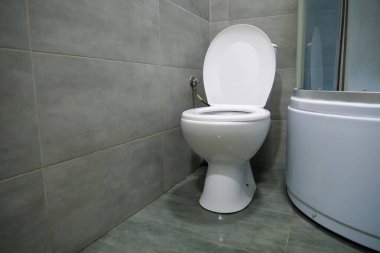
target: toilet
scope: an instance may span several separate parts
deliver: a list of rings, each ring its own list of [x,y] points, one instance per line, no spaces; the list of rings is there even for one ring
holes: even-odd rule
[[[196,108],[182,112],[181,125],[184,136],[191,148],[208,162],[208,169],[202,194],[199,201],[201,206],[206,209],[218,213],[230,213],[239,211],[245,208],[252,200],[256,187],[249,161],[256,153],[262,145],[268,133],[270,124],[270,112],[264,108],[270,94],[275,76],[276,60],[276,48],[265,33],[258,28],[250,25],[242,24],[228,27],[222,31],[214,38],[209,47],[205,57],[203,72],[204,85],[207,99],[211,107]]]

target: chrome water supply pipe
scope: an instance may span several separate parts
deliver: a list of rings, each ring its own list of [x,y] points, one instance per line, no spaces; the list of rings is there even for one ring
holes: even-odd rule
[[[192,89],[192,98],[193,108],[195,108],[195,102],[197,91],[196,93],[196,88],[199,83],[199,79],[197,77],[193,76],[191,76],[190,79],[190,86]]]
[[[191,76],[190,79],[190,85],[192,89],[192,96],[193,108],[195,108],[195,104],[196,98],[200,100],[201,102],[207,106],[211,106],[197,93],[196,87],[197,87],[199,83],[199,79],[197,77],[193,76]]]

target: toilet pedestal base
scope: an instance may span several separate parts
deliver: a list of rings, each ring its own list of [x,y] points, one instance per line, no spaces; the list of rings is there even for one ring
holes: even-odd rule
[[[230,213],[239,211],[245,208],[249,204],[253,197],[256,187],[249,162],[248,160],[240,167],[234,167],[223,164],[209,162],[208,172],[205,181],[204,189],[199,202],[202,207],[208,210],[218,213]]]

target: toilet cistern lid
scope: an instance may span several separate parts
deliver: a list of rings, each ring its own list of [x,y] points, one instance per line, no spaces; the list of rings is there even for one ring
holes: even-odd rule
[[[206,53],[203,70],[204,84],[208,103],[212,105],[220,104],[243,105],[250,105],[264,107],[266,103],[272,88],[275,75],[276,62],[275,53],[269,38],[264,32],[255,26],[243,24],[239,24],[227,28],[220,32],[212,41]]]

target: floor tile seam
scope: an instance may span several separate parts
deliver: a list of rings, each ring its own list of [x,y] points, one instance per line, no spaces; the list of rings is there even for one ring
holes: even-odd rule
[[[252,249],[249,249],[226,243],[221,243],[209,240],[205,238],[200,237],[190,234],[189,234],[185,232],[180,232],[191,237],[212,243],[216,245],[222,245],[228,247],[238,249],[247,252],[257,252]],[[270,240],[266,238],[261,237],[260,240],[264,240],[268,242],[272,242],[274,245],[281,246],[281,244],[277,242],[274,243]]]
[[[210,21],[209,21],[205,19],[204,19],[196,14],[190,11],[179,5],[175,3],[171,0],[165,0],[168,2],[180,9],[183,9],[181,10],[185,11],[190,14],[203,21],[210,23]]]
[[[114,149],[119,148],[125,145],[132,144],[135,142],[141,141],[145,139],[146,139],[163,134],[163,131],[159,131],[161,132],[158,132],[146,135],[143,136],[135,139],[120,143],[111,145],[106,147],[102,148],[86,153],[73,157],[57,162],[49,164],[46,164],[42,165],[40,169],[46,169],[49,167],[54,166],[67,162],[84,157],[97,153],[104,152],[102,151],[110,150]]]
[[[136,64],[153,66],[174,68],[192,70],[196,70],[198,71],[203,69],[203,66],[202,68],[198,68],[191,66],[185,66],[187,67],[179,66],[169,65],[158,63],[152,63],[139,61],[125,60],[110,58],[105,58],[92,56],[88,56],[76,54],[72,54],[60,52],[45,51],[37,50],[22,50],[10,48],[4,48],[0,47],[1,50],[8,50],[24,52],[30,52],[33,54],[40,54],[58,56],[63,57],[67,57],[83,59],[102,61],[106,61],[122,63]]]
[[[222,243],[209,240],[209,239],[194,235],[194,234],[189,231],[186,231],[171,227],[164,227],[171,231],[187,235],[188,236],[206,241],[216,244],[222,245],[239,249],[246,251],[249,251],[249,249],[239,247],[235,245],[233,245],[226,243]],[[133,219],[144,224],[155,223],[155,224],[160,226],[164,226],[165,225],[159,222],[158,223],[155,219],[148,217],[143,218],[135,217],[131,217],[131,219]],[[244,225],[251,226],[255,225],[255,224],[251,222],[241,221],[238,221],[234,222],[236,225],[236,222]],[[267,238],[263,237],[260,237],[261,240],[264,240],[268,242],[271,242],[271,240]],[[281,246],[282,246],[282,242],[275,242],[276,245]],[[290,216],[288,215],[281,214],[279,215],[286,216]],[[260,213],[264,213],[261,210]],[[272,213],[268,213],[271,214],[272,216]]]
[[[257,213],[262,214],[277,215],[284,216],[281,218],[291,218],[292,216],[293,215],[282,213],[276,213],[268,211],[262,210],[258,210],[258,209],[254,207],[253,210]],[[252,223],[246,222],[244,223],[249,224],[250,224]]]
[[[160,223],[152,219],[148,218],[146,219],[142,219],[139,221],[137,222],[140,222],[146,225],[149,225],[149,223],[153,223],[157,226],[161,227],[177,234],[182,234],[186,236],[190,237],[194,239],[210,243],[217,246],[224,246],[229,248],[238,249],[248,253],[249,252],[251,252],[247,249],[238,247],[237,246],[223,243],[215,242],[202,237],[196,236],[195,235],[191,233],[187,233],[186,231],[182,231],[175,228],[170,227]],[[139,218],[134,218],[137,219]]]
[[[271,214],[278,214],[283,215],[290,216],[293,214],[291,213],[280,212],[265,210],[255,210],[258,212],[267,212]]]

